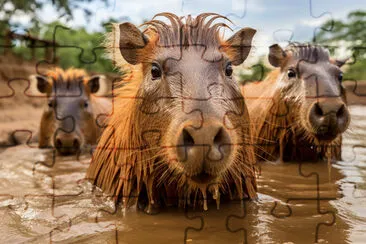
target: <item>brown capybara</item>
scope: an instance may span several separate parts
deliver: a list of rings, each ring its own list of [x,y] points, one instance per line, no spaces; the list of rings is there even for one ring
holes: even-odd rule
[[[95,95],[101,88],[106,86],[106,81],[104,76],[98,75],[89,77],[85,71],[78,69],[72,69],[64,70],[57,68],[49,70],[45,76],[37,75],[31,75],[30,80],[36,85],[38,92],[45,94],[47,98],[47,103],[41,118],[39,134],[39,148],[54,147],[61,155],[75,154],[85,145],[97,144],[97,138],[100,136],[103,124],[100,125],[101,121],[97,121],[97,116],[103,114],[107,115],[111,109],[111,100],[98,93],[98,96]]]
[[[127,84],[116,92],[115,109],[109,120],[108,126],[102,135],[87,173],[87,178],[126,207],[136,203],[147,212],[155,211],[158,207],[170,205],[185,206],[193,202],[207,210],[207,199],[215,199],[219,203],[221,194],[235,198],[256,197],[256,186],[254,164],[254,154],[247,110],[238,85],[232,74],[232,66],[241,64],[249,54],[252,39],[256,31],[250,28],[244,28],[235,33],[231,38],[224,40],[219,29],[228,27],[218,20],[227,18],[216,14],[202,14],[194,18],[190,16],[180,17],[170,13],[157,14],[154,19],[144,24],[145,30],[141,31],[131,23],[116,24],[109,40],[109,50],[119,66],[130,67]],[[155,18],[165,18],[166,22]]]
[[[326,49],[320,46],[308,44],[291,44],[284,50],[277,45],[270,46],[269,61],[276,69],[268,74],[266,78],[261,82],[246,85],[242,87],[242,92],[247,102],[251,121],[255,130],[256,146],[259,159],[289,161],[315,161],[324,159],[333,160],[341,160],[341,134],[347,129],[350,122],[350,116],[347,106],[345,92],[342,82],[343,72],[339,69],[347,60],[337,60],[330,58],[329,53]]]

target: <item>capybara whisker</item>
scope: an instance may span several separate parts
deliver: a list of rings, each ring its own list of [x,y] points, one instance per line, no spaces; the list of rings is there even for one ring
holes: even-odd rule
[[[235,33],[231,38],[225,40],[221,28],[225,28],[226,24],[215,22],[226,17],[216,14],[201,14],[195,18],[191,16],[179,17],[168,12],[156,15],[166,18],[166,22],[154,19],[143,24],[144,32],[130,23],[115,24],[107,42],[107,47],[118,68],[128,68],[125,85],[115,89],[115,109],[108,121],[108,127],[104,130],[87,173],[87,178],[106,192],[117,196],[116,201],[122,201],[125,206],[137,201],[128,197],[133,191],[138,194],[138,202],[146,206],[145,211],[149,211],[163,205],[187,206],[192,202],[196,204],[196,196],[201,195],[200,205],[206,210],[209,198],[219,203],[219,194],[224,192],[224,184],[229,184],[240,197],[256,198],[255,159],[253,141],[248,113],[243,96],[233,76],[233,66],[240,65],[247,57],[251,48],[252,39],[256,31],[250,28],[244,28]],[[123,99],[127,97],[137,99]]]
[[[41,120],[39,134],[39,148],[55,147],[58,153],[64,155],[75,154],[79,154],[82,148],[88,145],[96,144],[102,130],[101,126],[97,124],[97,116],[100,114],[108,114],[111,109],[111,100],[105,96],[109,94],[101,94],[99,91],[106,81],[105,77],[101,75],[97,75],[89,77],[84,70],[74,69],[63,70],[58,67],[47,72],[45,76],[39,75],[34,75],[30,76],[30,80],[37,88],[38,92],[44,94],[47,101]]]
[[[340,68],[346,61],[339,62],[329,57],[329,52],[321,46],[309,44],[304,45],[293,43],[283,50],[279,45],[270,46],[269,61],[277,69],[271,72],[262,82],[242,86],[242,92],[247,101],[250,116],[253,123],[254,138],[257,145],[262,145],[256,152],[258,159],[275,160],[279,157],[281,161],[299,160],[304,161],[315,161],[330,156],[338,160],[341,160],[341,135],[347,130],[350,120],[350,116],[347,106],[345,90],[342,84],[342,72]],[[327,153],[324,148],[328,146],[332,147],[332,153]]]

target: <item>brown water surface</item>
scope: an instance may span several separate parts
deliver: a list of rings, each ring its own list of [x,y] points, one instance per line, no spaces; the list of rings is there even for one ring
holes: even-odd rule
[[[81,156],[78,160],[74,157],[55,157],[54,165],[52,151],[22,146],[9,148],[0,152],[0,239],[0,243],[17,243],[21,242],[40,243],[58,242],[71,243],[180,243],[269,243],[366,243],[366,123],[365,106],[352,106],[351,111],[353,116],[350,130],[345,134],[343,142],[343,161],[333,164],[329,172],[327,163],[261,163],[261,172],[258,178],[259,190],[258,201],[236,202],[221,205],[218,211],[215,205],[209,205],[209,210],[204,212],[196,210],[168,209],[152,216],[132,209],[123,211],[119,208],[115,211],[112,201],[93,188],[90,183],[83,180],[90,159],[87,155]]]

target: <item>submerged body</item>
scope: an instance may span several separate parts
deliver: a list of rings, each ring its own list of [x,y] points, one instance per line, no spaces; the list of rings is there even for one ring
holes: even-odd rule
[[[107,116],[111,110],[111,99],[105,97],[106,94],[97,93],[105,83],[105,76],[95,76],[89,77],[84,70],[72,69],[64,70],[58,68],[48,71],[47,76],[34,75],[29,78],[36,84],[38,92],[45,94],[47,101],[40,123],[39,138],[39,148],[54,147],[60,154],[65,155],[78,153],[83,146],[96,144],[103,128],[103,119],[98,119],[98,116]]]
[[[292,44],[283,50],[277,45],[271,46],[269,60],[272,65],[278,68],[270,73],[263,81],[246,85],[241,88],[248,105],[249,112],[255,133],[256,143],[256,153],[259,160],[275,160],[279,158],[282,161],[315,161],[326,158],[340,160],[341,156],[341,135],[348,127],[350,118],[346,102],[345,90],[342,85],[342,72],[339,68],[346,62],[330,59],[328,51],[319,46]]]
[[[221,39],[218,29],[227,26],[223,23],[213,24],[214,21],[224,17],[214,14],[202,14],[195,19],[191,17],[181,18],[169,13],[164,13],[157,16],[168,18],[170,24],[154,19],[146,23],[147,29],[143,32],[130,23],[115,25],[110,40],[110,49],[114,57],[120,55],[121,59],[116,61],[119,66],[128,65],[130,69],[129,82],[116,92],[115,109],[102,136],[87,173],[88,179],[126,206],[138,202],[148,213],[163,205],[177,205],[184,206],[190,203],[199,202],[207,209],[207,199],[213,198],[220,203],[220,193],[235,198],[252,198],[256,196],[256,187],[254,167],[254,154],[247,110],[237,82],[232,77],[232,65],[241,64],[246,58],[250,50],[254,29],[244,28],[225,41]]]

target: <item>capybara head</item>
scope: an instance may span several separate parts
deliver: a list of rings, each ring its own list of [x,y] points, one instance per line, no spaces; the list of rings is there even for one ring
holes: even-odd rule
[[[118,47],[119,54],[132,70],[129,77],[133,80],[121,89],[115,100],[116,108],[110,120],[110,134],[104,132],[88,172],[88,177],[105,190],[120,197],[129,199],[132,191],[138,194],[143,191],[142,185],[146,186],[146,190],[149,201],[153,201],[154,193],[167,196],[172,191],[182,197],[189,198],[192,191],[201,192],[206,198],[206,190],[215,189],[217,195],[218,189],[231,181],[235,181],[239,189],[235,192],[240,192],[248,179],[250,197],[255,195],[253,183],[253,151],[250,141],[249,120],[247,110],[238,85],[233,76],[233,66],[241,64],[248,56],[255,30],[247,28],[237,31],[231,38],[224,40],[218,29],[228,27],[223,23],[214,21],[226,18],[216,14],[202,14],[194,18],[190,16],[181,18],[167,12],[156,16],[168,18],[168,23],[155,19],[143,24],[147,28],[143,32],[131,23],[115,24],[115,31],[111,39],[113,47]],[[162,189],[160,193],[155,192],[157,188]]]
[[[41,119],[39,141],[39,147],[48,147],[53,146],[61,155],[76,154],[84,144],[96,144],[98,133],[98,126],[95,120],[93,104],[91,100],[91,94],[96,93],[106,78],[98,75],[90,77],[82,70],[74,69],[69,69],[65,71],[61,69],[57,68],[48,72],[46,76],[36,75],[31,76],[31,80],[35,82],[38,91],[46,95],[47,99],[47,103]]]
[[[342,84],[343,72],[339,69],[347,60],[337,60],[330,58],[329,53],[324,47],[307,44],[303,45],[297,44],[291,44],[284,51],[280,46],[274,45],[270,47],[269,61],[272,65],[281,69],[281,73],[277,81],[277,86],[281,91],[282,98],[291,106],[296,122],[310,139],[314,139],[321,144],[326,144],[330,142],[347,129],[350,121],[350,116],[346,103],[345,90]]]

